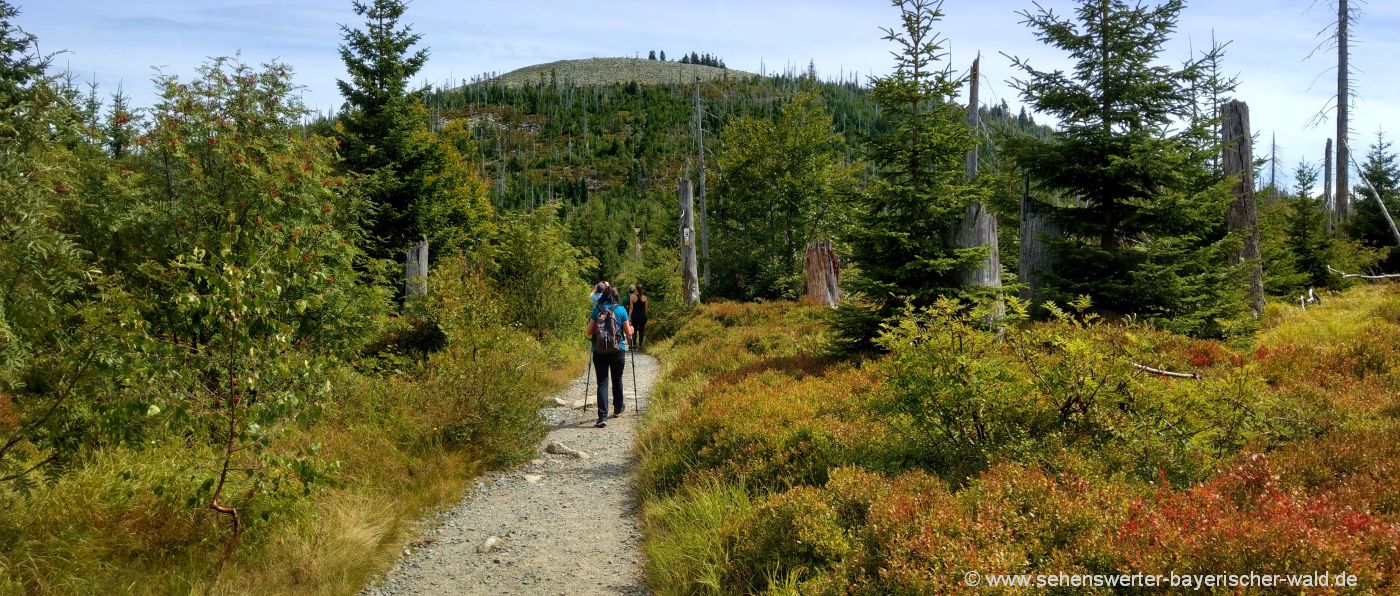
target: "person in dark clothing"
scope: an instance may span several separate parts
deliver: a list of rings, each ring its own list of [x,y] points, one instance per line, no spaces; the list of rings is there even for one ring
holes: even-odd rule
[[[648,320],[648,299],[641,283],[637,283],[632,286],[632,291],[629,297],[628,312],[636,333],[635,349],[640,350],[644,349],[645,330]]]
[[[608,416],[608,395],[610,382],[612,398],[612,418],[620,415],[625,408],[622,382],[628,341],[633,332],[627,310],[619,304],[619,296],[615,287],[608,286],[603,291],[590,316],[588,334],[593,341],[593,358],[597,384],[597,401],[598,417],[595,427],[605,427]]]

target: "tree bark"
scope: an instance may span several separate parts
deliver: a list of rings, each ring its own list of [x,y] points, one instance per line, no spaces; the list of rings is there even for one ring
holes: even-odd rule
[[[807,245],[805,251],[805,264],[806,274],[805,295],[811,301],[817,304],[834,308],[841,299],[840,280],[840,263],[830,241],[814,241]]]
[[[1227,211],[1227,225],[1231,233],[1240,233],[1243,237],[1243,245],[1233,256],[1234,263],[1245,263],[1249,282],[1249,306],[1256,317],[1262,314],[1264,305],[1264,295],[1256,196],[1254,191],[1252,142],[1247,103],[1233,99],[1222,107],[1222,159],[1225,175],[1235,177],[1233,188],[1236,199],[1229,204]]]

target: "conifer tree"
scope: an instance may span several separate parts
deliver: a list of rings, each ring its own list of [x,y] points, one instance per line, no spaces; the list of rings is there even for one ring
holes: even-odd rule
[[[1327,213],[1322,200],[1311,195],[1311,190],[1317,182],[1318,172],[1316,166],[1301,161],[1295,169],[1295,197],[1287,214],[1287,244],[1293,258],[1295,268],[1299,274],[1305,276],[1307,285],[1314,287],[1329,286],[1333,278],[1327,269],[1331,261],[1333,241],[1326,229]]]
[[[368,175],[364,187],[375,209],[371,231],[375,241],[369,252],[375,257],[399,259],[403,250],[422,236],[427,236],[435,254],[446,256],[469,249],[488,235],[491,210],[484,186],[464,163],[460,149],[428,130],[428,114],[423,104],[426,89],[409,90],[410,78],[420,71],[429,56],[426,49],[412,50],[421,37],[408,25],[399,25],[407,6],[403,0],[354,1],[355,13],[366,18],[362,30],[341,26],[344,41],[340,54],[352,78],[336,82],[347,104],[336,129],[347,169]]]
[[[1387,273],[1400,271],[1400,251],[1389,225],[1380,211],[1382,202],[1393,218],[1400,213],[1400,161],[1382,132],[1378,133],[1375,142],[1371,144],[1359,172],[1362,178],[1353,188],[1352,195],[1351,216],[1347,221],[1346,226],[1349,236],[1367,246],[1384,249],[1388,255],[1378,266]],[[1381,202],[1377,202],[1377,191]]]
[[[966,205],[983,195],[965,179],[965,156],[975,144],[972,134],[960,121],[961,109],[952,101],[960,85],[945,66],[939,70],[945,54],[933,26],[942,16],[940,2],[925,0],[894,0],[902,15],[902,26],[885,30],[887,39],[897,45],[895,73],[876,80],[872,93],[886,123],[886,131],[871,141],[871,158],[877,174],[859,203],[849,237],[851,256],[861,274],[847,285],[869,303],[869,309],[848,305],[842,313],[843,334],[860,346],[875,333],[875,324],[908,301],[917,306],[928,305],[941,296],[956,295],[960,290],[959,267],[976,257],[976,251],[957,251],[949,247],[948,237]]]
[[[1226,265],[1225,207],[1231,199],[1228,183],[1210,169],[1211,152],[1199,149],[1205,120],[1193,117],[1193,84],[1202,77],[1202,59],[1174,68],[1158,61],[1163,47],[1174,30],[1183,2],[1168,0],[1158,6],[1130,5],[1122,0],[1081,0],[1072,20],[1045,9],[1021,14],[1040,40],[1068,54],[1074,66],[1067,71],[1040,71],[1023,58],[1012,61],[1025,77],[1014,82],[1025,101],[1062,121],[1061,130],[1048,140],[1016,139],[1007,144],[1011,156],[1041,187],[1069,198],[1051,213],[1067,235],[1051,247],[1057,264],[1046,295],[1062,302],[1087,294],[1101,310],[1137,314],[1178,331],[1201,335],[1222,334],[1222,322],[1238,314],[1243,303],[1239,273]],[[1183,129],[1175,126],[1180,121],[1191,123]]]

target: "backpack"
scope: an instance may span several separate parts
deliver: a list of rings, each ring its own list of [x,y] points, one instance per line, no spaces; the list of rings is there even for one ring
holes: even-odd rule
[[[599,314],[596,320],[596,327],[593,337],[593,345],[595,353],[604,354],[611,354],[619,352],[620,327],[614,312],[615,306],[610,304],[599,304]]]

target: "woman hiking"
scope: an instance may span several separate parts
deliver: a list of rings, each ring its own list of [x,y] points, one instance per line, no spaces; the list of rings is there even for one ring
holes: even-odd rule
[[[624,411],[624,405],[622,381],[627,347],[627,339],[633,332],[627,310],[619,304],[619,296],[616,288],[609,285],[602,292],[590,315],[588,333],[593,345],[593,359],[597,382],[597,397],[598,419],[594,426],[599,429],[605,427],[608,416],[609,381],[612,386],[612,417],[616,417]]]
[[[644,349],[645,330],[648,322],[648,299],[641,283],[637,283],[632,286],[632,291],[629,296],[628,311],[630,319],[634,324],[636,335],[635,349],[640,350]]]

